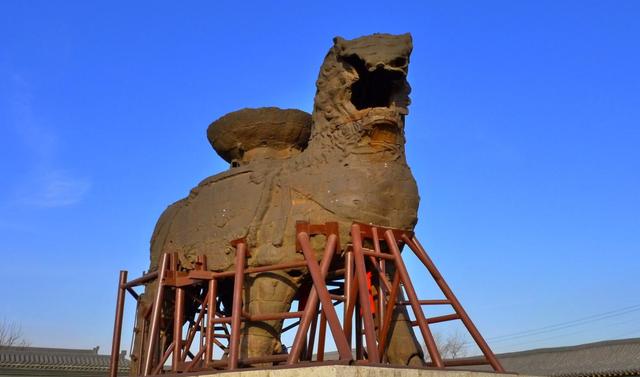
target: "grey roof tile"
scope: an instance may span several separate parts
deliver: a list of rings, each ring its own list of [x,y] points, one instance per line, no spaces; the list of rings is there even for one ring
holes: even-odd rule
[[[88,350],[78,349],[44,348],[36,347],[0,347],[0,369],[35,369],[81,371],[107,371],[110,363],[110,355],[101,355],[97,353],[97,348]],[[119,373],[126,373],[129,368],[129,360],[121,356],[119,363]]]
[[[619,376],[640,376],[640,338],[633,338],[629,339],[611,340],[573,346],[537,349],[496,355],[506,370],[523,374],[559,377],[596,377]],[[487,369],[485,366],[472,369]]]

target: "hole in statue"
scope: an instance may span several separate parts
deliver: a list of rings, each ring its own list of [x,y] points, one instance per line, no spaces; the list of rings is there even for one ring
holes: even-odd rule
[[[394,93],[394,88],[398,87],[397,80],[404,80],[404,75],[400,72],[386,70],[383,68],[378,68],[371,72],[366,69],[364,61],[354,54],[345,58],[344,61],[353,67],[357,71],[359,78],[351,87],[352,94],[351,101],[355,107],[359,110],[376,107],[389,107]]]

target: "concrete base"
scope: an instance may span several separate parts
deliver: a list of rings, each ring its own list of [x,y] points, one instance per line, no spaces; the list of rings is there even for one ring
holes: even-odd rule
[[[367,366],[343,365],[326,365],[322,366],[273,369],[250,370],[216,373],[217,374],[198,373],[198,377],[316,377],[314,376],[323,377],[501,377],[506,376],[513,377],[513,374],[499,374],[487,372],[483,372],[452,370],[421,369]]]

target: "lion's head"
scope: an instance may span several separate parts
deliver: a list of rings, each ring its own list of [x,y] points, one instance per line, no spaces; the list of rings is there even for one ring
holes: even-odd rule
[[[312,139],[310,144],[319,142],[325,147],[334,145],[345,154],[368,154],[377,159],[396,159],[403,155],[404,137],[404,117],[408,112],[410,87],[406,79],[408,71],[409,58],[412,50],[412,40],[410,34],[397,35],[383,34],[375,34],[350,40],[339,37],[334,38],[334,44],[323,62],[317,82],[317,91],[314,105]]]

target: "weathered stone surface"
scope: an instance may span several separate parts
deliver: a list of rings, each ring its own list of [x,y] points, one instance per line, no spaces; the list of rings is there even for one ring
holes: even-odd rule
[[[209,269],[219,271],[232,269],[234,254],[229,241],[245,237],[250,247],[249,265],[257,266],[302,259],[295,249],[295,222],[301,220],[313,223],[339,222],[341,244],[348,244],[350,226],[353,221],[410,230],[416,225],[419,200],[417,186],[405,159],[404,119],[408,112],[410,86],[406,79],[412,44],[410,35],[375,34],[351,40],[336,38],[320,69],[309,138],[307,144],[308,114],[299,111],[270,108],[240,110],[223,117],[210,126],[208,136],[217,152],[227,161],[236,161],[229,170],[205,179],[185,198],[171,205],[160,217],[151,240],[151,269],[156,268],[159,256],[166,252],[176,252],[184,269],[190,267],[199,253],[206,255]],[[263,274],[247,277],[245,310],[252,314],[287,311],[297,290],[307,277],[304,270]],[[389,342],[388,358],[393,364],[422,365],[422,353],[403,310],[399,308]],[[243,328],[242,357],[269,355],[280,350],[279,335],[282,321],[268,321],[260,324],[248,323]],[[149,286],[138,313],[145,310],[155,286]],[[323,240],[315,239],[313,244],[320,245]]]
[[[256,108],[248,108],[232,112],[211,123],[207,131],[208,140],[216,152],[227,162],[246,163],[255,158],[274,158],[279,159],[288,158],[302,151],[307,146],[311,127],[311,115],[303,111],[295,109],[281,109],[274,107]]]

